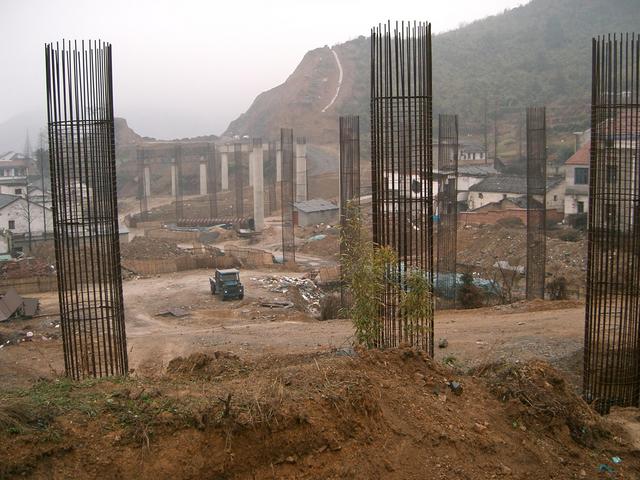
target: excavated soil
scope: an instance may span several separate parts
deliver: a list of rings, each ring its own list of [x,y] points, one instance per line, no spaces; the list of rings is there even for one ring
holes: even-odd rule
[[[640,455],[623,424],[598,417],[569,387],[561,374],[545,363],[493,364],[480,367],[471,374],[463,374],[427,359],[424,354],[408,349],[381,351],[353,351],[349,349],[323,353],[265,356],[252,361],[226,353],[196,354],[170,362],[168,370],[154,375],[117,380],[86,381],[76,385],[63,379],[39,382],[30,389],[0,393],[0,478],[27,477],[31,478],[250,479],[488,479],[493,478],[540,479],[605,478],[636,479],[640,470]],[[455,393],[448,383],[453,380],[460,384]],[[598,473],[605,466],[614,473]],[[614,464],[614,455],[623,461]]]

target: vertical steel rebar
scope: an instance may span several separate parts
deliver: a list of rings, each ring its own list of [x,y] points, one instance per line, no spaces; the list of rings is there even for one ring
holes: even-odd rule
[[[372,28],[371,36],[371,108],[373,241],[376,245],[389,247],[395,251],[398,261],[397,268],[389,267],[385,280],[385,295],[380,311],[379,345],[385,348],[405,343],[433,354],[433,314],[408,318],[399,312],[400,290],[406,288],[405,277],[411,269],[427,276],[433,286],[433,243],[432,98],[431,27],[429,23],[401,23],[392,28],[390,23]]]
[[[546,264],[546,167],[547,163],[546,150],[546,107],[529,107],[526,111],[526,118],[527,180],[527,256],[526,279],[526,299],[532,299],[539,298],[544,300]]]
[[[45,48],[48,130],[50,152],[54,233],[61,326],[66,374],[75,379],[127,374],[128,368],[120,259],[117,206],[111,44],[91,41],[86,43],[69,42],[47,44]]]
[[[437,231],[437,246],[436,275],[435,284],[440,295],[440,305],[455,307],[457,294],[457,221],[458,217],[457,200],[458,154],[458,116],[439,114],[438,160]]]
[[[241,218],[244,213],[244,164],[243,159],[242,144],[236,142],[233,146],[234,170],[235,212],[236,218]]]
[[[211,143],[208,145],[207,158],[207,192],[209,195],[209,218],[218,218],[218,178],[220,170],[220,163],[218,160],[216,148],[215,144]]]
[[[583,393],[585,400],[601,413],[607,414],[612,406],[640,406],[640,35],[634,33],[594,38],[592,44],[592,85],[591,152],[589,182],[587,292],[586,298]]]
[[[360,202],[360,139],[359,116],[340,116],[339,121],[339,148],[340,152],[339,174],[340,188],[339,192],[340,198],[340,218],[341,232],[340,251],[341,265],[344,254],[344,244],[349,241],[356,232],[348,230],[351,223],[348,216],[354,208],[359,208]],[[348,303],[343,281],[341,282],[341,303],[344,309]],[[341,278],[343,271],[341,267]]]
[[[281,194],[282,228],[282,242],[283,264],[295,263],[295,239],[294,210],[295,188],[295,161],[293,137],[293,129],[281,128],[282,167]]]

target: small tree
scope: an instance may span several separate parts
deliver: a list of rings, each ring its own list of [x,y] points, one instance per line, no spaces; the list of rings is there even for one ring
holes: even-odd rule
[[[346,208],[345,215],[346,219],[344,227],[341,231],[341,243],[343,247],[343,253],[341,257],[342,278],[350,295],[350,303],[344,314],[350,318],[355,328],[356,342],[369,348],[375,347],[380,335],[381,328],[379,320],[379,313],[384,304],[385,288],[385,279],[390,268],[394,269],[396,262],[396,256],[390,248],[374,246],[373,242],[364,236],[362,225],[362,219],[360,209],[349,202]]]
[[[381,333],[380,314],[384,304],[385,296],[394,296],[399,299],[397,313],[402,322],[405,339],[412,339],[426,334],[426,320],[433,316],[433,299],[432,286],[425,271],[415,268],[408,268],[398,263],[396,254],[390,247],[374,245],[362,229],[362,220],[359,208],[349,203],[345,213],[346,219],[344,227],[341,231],[341,243],[343,247],[343,254],[341,259],[342,277],[350,296],[350,303],[344,313],[354,323],[356,340],[360,344],[370,348],[377,346]]]

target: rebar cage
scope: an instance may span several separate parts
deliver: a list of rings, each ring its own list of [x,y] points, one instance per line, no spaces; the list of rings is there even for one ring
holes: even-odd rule
[[[592,44],[592,101],[588,228],[588,254],[585,331],[583,393],[585,400],[601,413],[608,413],[612,406],[640,406],[640,137],[640,36],[636,33],[595,38]]]
[[[69,42],[46,44],[45,49],[48,124],[50,152],[54,233],[61,326],[66,374],[75,379],[127,374],[128,370],[118,228],[112,76],[111,44],[91,41],[87,43]]]
[[[341,229],[340,252],[341,264],[345,251],[345,242],[349,242],[353,235],[359,233],[349,230],[351,222],[349,216],[353,208],[359,208],[360,198],[360,139],[359,116],[340,116],[339,121],[339,149],[340,153],[339,166],[340,225]],[[341,303],[344,308],[348,304],[344,283],[341,282]],[[341,276],[344,269],[341,268]]]
[[[240,219],[244,213],[244,164],[243,159],[242,144],[236,142],[233,147],[234,186],[235,206],[235,216]]]
[[[372,28],[371,36],[371,111],[373,240],[377,246],[389,246],[397,255],[397,267],[389,267],[385,280],[385,294],[380,310],[380,323],[378,344],[383,347],[390,347],[405,343],[433,354],[433,313],[417,317],[402,316],[400,310],[400,295],[407,273],[412,270],[426,276],[433,286],[433,272],[432,109],[431,27],[429,23],[403,23],[392,28],[390,23]]]
[[[281,156],[282,168],[281,173],[282,177],[281,182],[281,201],[282,223],[282,244],[283,264],[295,263],[295,242],[294,219],[295,177],[296,179],[293,134],[293,129],[282,128],[281,131]]]
[[[437,226],[436,235],[437,245],[435,289],[439,297],[439,307],[455,307],[457,294],[457,222],[458,218],[457,197],[458,157],[459,142],[458,137],[458,115],[440,114],[438,132],[438,163]]]
[[[526,279],[526,299],[544,298],[545,286],[546,254],[546,118],[546,107],[529,107],[526,111],[526,138],[527,160],[526,164],[527,180],[527,256]]]

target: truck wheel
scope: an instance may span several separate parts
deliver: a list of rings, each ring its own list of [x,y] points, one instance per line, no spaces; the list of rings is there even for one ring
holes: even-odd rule
[[[242,295],[241,293],[238,297],[239,300],[242,300],[244,297],[243,293]]]

